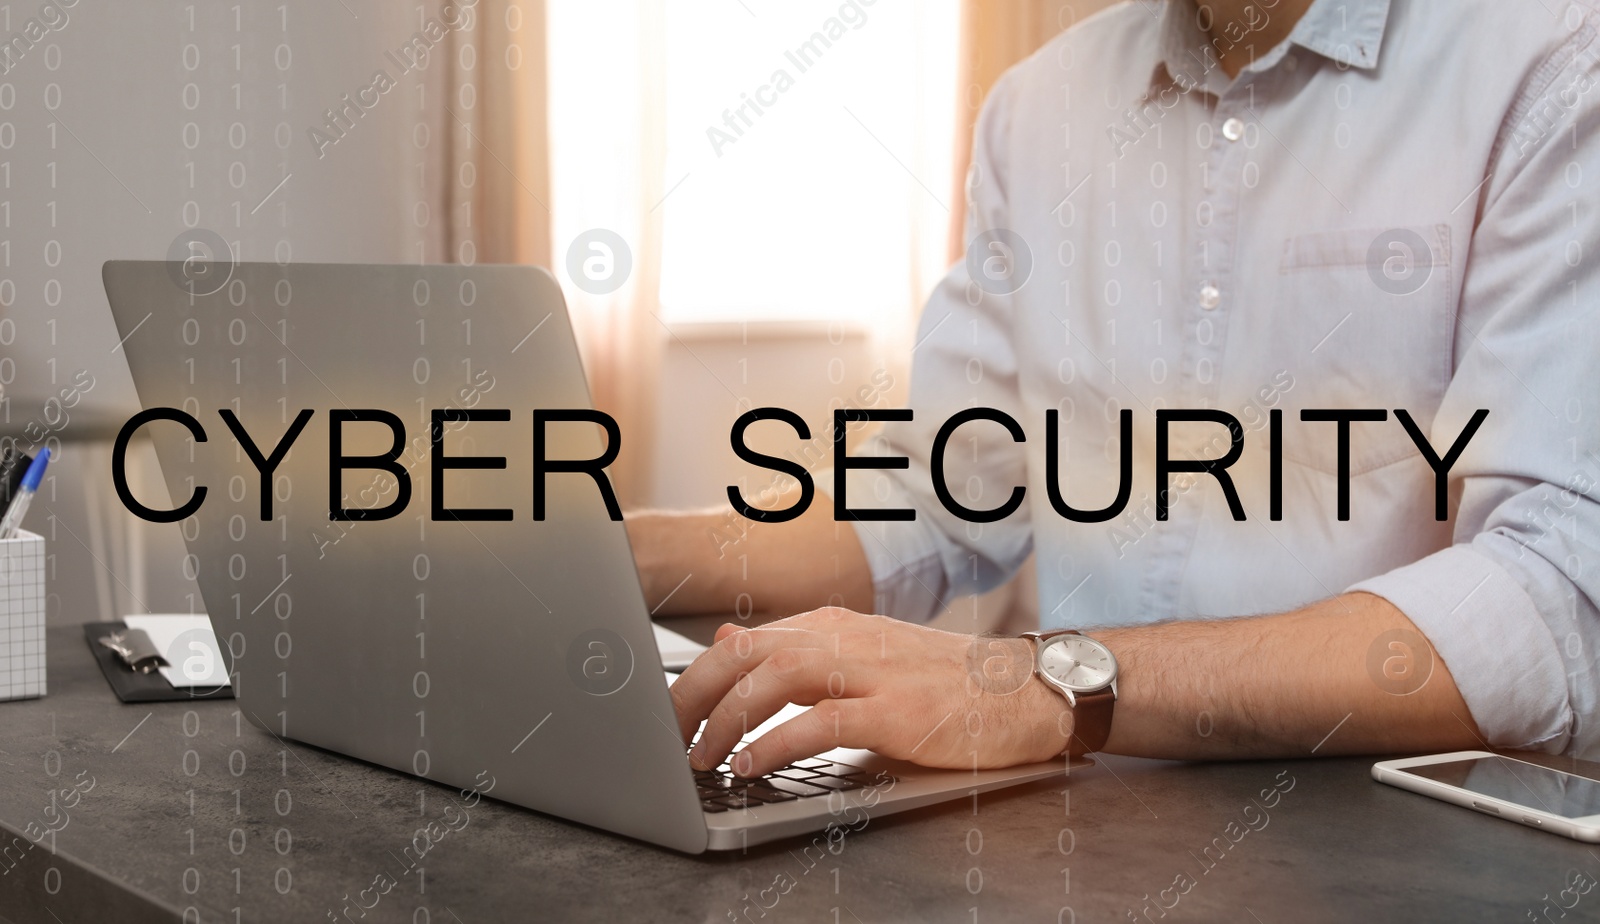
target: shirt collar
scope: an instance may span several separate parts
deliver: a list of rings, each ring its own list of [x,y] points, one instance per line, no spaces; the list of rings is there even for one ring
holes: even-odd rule
[[[1386,29],[1391,0],[1317,0],[1293,30],[1288,40],[1335,62],[1368,71],[1376,67]]]
[[[1377,65],[1387,23],[1391,0],[1315,0],[1284,42],[1250,66],[1257,71],[1273,67],[1288,51],[1295,44],[1337,63],[1368,71]],[[1160,56],[1152,72],[1152,85],[1169,81],[1215,91],[1226,85],[1228,79],[1218,66],[1206,67],[1208,38],[1196,24],[1195,0],[1166,0],[1150,12],[1158,18]],[[1149,9],[1151,0],[1139,0]]]

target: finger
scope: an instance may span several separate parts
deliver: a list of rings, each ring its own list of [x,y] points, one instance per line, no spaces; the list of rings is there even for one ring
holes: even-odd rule
[[[746,631],[747,627],[732,623],[723,623],[714,634],[712,645],[714,646],[738,632]],[[693,740],[694,729],[690,729],[684,736],[686,745]],[[682,710],[678,708],[678,712],[681,718]],[[674,700],[676,707],[677,699],[675,695]],[[680,717],[680,726],[684,724]],[[684,729],[680,728],[682,734]]]
[[[723,699],[742,674],[751,670],[776,650],[786,647],[821,648],[821,642],[804,630],[761,627],[729,633],[698,657],[670,687],[682,739],[687,743],[718,702]]]
[[[820,702],[800,715],[779,725],[740,751],[731,762],[733,773],[743,777],[762,776],[801,759],[819,754],[837,747],[869,747],[871,742],[854,740],[859,733],[857,718],[865,700],[859,699],[846,700],[828,699]]]
[[[763,628],[796,628],[824,632],[832,634],[852,630],[862,630],[872,625],[882,617],[866,615],[837,606],[827,606],[786,617],[763,624]]]
[[[776,651],[737,682],[712,711],[690,756],[690,764],[696,769],[707,769],[717,766],[744,736],[790,703],[808,705],[829,697],[832,659],[827,653],[813,649],[784,648]]]

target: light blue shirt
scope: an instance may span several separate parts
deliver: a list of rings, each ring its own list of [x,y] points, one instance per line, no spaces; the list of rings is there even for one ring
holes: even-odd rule
[[[1232,79],[1206,59],[1191,0],[1123,3],[1076,26],[1005,75],[993,91],[976,130],[968,240],[1000,228],[1014,233],[1009,250],[980,241],[976,258],[954,268],[927,305],[916,339],[910,400],[915,422],[890,424],[871,451],[910,457],[906,471],[850,471],[849,505],[914,508],[916,521],[857,523],[884,613],[922,620],[954,595],[995,586],[1036,550],[1043,625],[1089,627],[1281,612],[1355,588],[1385,597],[1409,616],[1445,663],[1491,744],[1595,755],[1600,577],[1600,326],[1591,307],[1600,296],[1600,80],[1595,12],[1522,0],[1318,0],[1282,44]],[[1229,470],[1247,519],[1237,522],[1215,477],[1173,475],[1170,519],[1155,522],[1155,409],[1218,409],[1236,416],[1244,432],[1244,453]],[[975,405],[1005,410],[1026,432],[1020,444],[998,423],[967,423],[948,443],[945,478],[956,501],[974,509],[998,507],[1018,485],[1028,490],[1021,510],[982,526],[946,512],[931,486],[930,455],[938,427],[953,413]],[[1055,513],[1046,490],[1046,413],[1059,411],[1062,499],[1078,509],[1104,508],[1118,493],[1120,411],[1132,411],[1133,476],[1128,507],[1106,523],[1073,523]],[[1449,474],[1446,521],[1435,520],[1435,478],[1394,411],[1405,409],[1443,455],[1479,408],[1490,413]],[[1389,419],[1350,427],[1348,522],[1337,519],[1338,449],[1334,423],[1301,421],[1301,409],[1387,409]],[[1216,458],[1229,448],[1228,430],[1213,422],[1171,425],[1173,458]],[[1270,520],[1268,413],[1282,409],[1282,521]],[[1405,652],[1374,638],[1371,670],[1406,669]]]

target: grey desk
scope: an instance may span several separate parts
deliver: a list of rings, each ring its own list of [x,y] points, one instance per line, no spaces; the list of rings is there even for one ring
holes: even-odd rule
[[[869,822],[820,859],[801,841],[725,856],[686,857],[486,800],[469,811],[470,822],[430,847],[419,874],[399,876],[399,857],[418,826],[439,818],[453,791],[273,737],[235,719],[232,702],[122,706],[114,700],[74,626],[50,630],[50,696],[38,701],[0,704],[0,917],[19,922],[192,921],[492,922],[545,920],[750,922],[1021,921],[1130,921],[1521,920],[1548,907],[1575,868],[1600,879],[1600,850],[1376,784],[1364,759],[1194,765],[1114,758],[1056,781]],[[379,874],[394,874],[393,887],[365,912],[355,904]],[[1569,920],[1600,919],[1600,889],[1566,912]],[[1294,782],[1270,810],[1247,809],[1262,789]],[[35,848],[21,835],[29,826],[60,829]]]

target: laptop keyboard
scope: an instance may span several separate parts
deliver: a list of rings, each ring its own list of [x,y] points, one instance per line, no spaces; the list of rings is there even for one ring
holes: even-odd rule
[[[781,803],[859,789],[872,785],[874,781],[870,773],[864,769],[819,758],[806,758],[763,777],[747,779],[734,776],[726,761],[714,770],[692,771],[704,812],[715,813]]]

